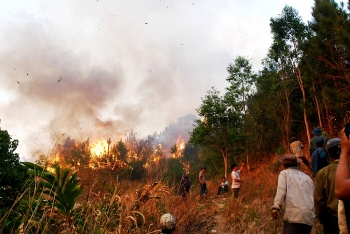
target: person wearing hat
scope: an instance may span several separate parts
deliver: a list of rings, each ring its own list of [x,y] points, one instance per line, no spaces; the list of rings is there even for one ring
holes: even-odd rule
[[[277,219],[279,210],[284,203],[284,215],[283,219],[284,221],[283,234],[289,234],[295,233],[302,234],[309,234],[314,224],[315,214],[313,192],[314,188],[313,183],[310,177],[301,171],[297,169],[297,164],[302,161],[292,154],[284,154],[279,157],[279,161],[283,164],[284,168],[280,173],[278,179],[278,184],[271,215],[273,219]]]
[[[200,199],[202,199],[205,193],[206,195],[207,191],[206,180],[205,176],[206,168],[207,167],[203,166],[202,165],[201,170],[198,177],[199,178],[200,186]]]
[[[309,161],[306,158],[303,152],[303,146],[304,146],[296,137],[292,137],[290,147],[292,154],[296,155],[296,157],[302,160],[302,161],[306,166],[309,170],[311,169]]]
[[[339,233],[338,220],[338,200],[335,194],[335,175],[338,164],[341,151],[340,148],[340,138],[333,138],[328,141],[326,145],[326,150],[332,162],[331,164],[325,167],[318,172],[315,179],[314,188],[314,197],[316,216],[318,218],[324,229],[324,234],[328,234]]]
[[[311,156],[311,164],[312,168],[313,176],[316,176],[317,172],[323,168],[329,165],[329,161],[327,153],[324,148],[324,142],[323,138],[317,138],[315,142],[317,147],[313,152]]]
[[[326,144],[327,140],[327,138],[323,135],[322,134],[322,129],[319,127],[313,129],[312,133],[314,136],[310,141],[309,149],[310,155],[310,157],[315,149],[316,151],[317,146],[316,145],[316,140],[319,139],[323,139],[324,144]]]

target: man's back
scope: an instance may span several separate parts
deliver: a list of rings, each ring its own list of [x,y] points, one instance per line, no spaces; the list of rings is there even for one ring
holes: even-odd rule
[[[325,136],[319,135],[321,136],[317,136],[313,137],[310,141],[310,145],[309,147],[310,157],[311,155],[313,152],[313,151],[317,149],[316,144],[316,140],[320,138],[321,140],[322,138],[325,145],[327,141],[327,138]]]
[[[318,172],[315,179],[315,189],[314,194],[316,215],[322,219],[322,214],[329,214],[337,217],[338,204],[338,200],[335,194],[335,175],[338,164],[338,160],[330,164],[329,166],[325,167]]]
[[[285,206],[284,219],[291,223],[301,223],[313,226],[315,217],[314,208],[313,189],[314,191],[313,183],[309,176],[295,168],[289,168],[280,172],[278,180],[278,186],[277,191],[274,202],[273,208],[279,209],[280,206],[284,203]]]
[[[314,175],[315,177],[317,173],[317,172],[323,168],[329,165],[328,157],[326,152],[324,148],[320,147],[319,147],[312,153],[311,158],[311,162],[312,168]]]

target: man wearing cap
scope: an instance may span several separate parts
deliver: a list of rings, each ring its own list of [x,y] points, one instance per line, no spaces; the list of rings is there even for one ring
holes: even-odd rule
[[[205,193],[207,193],[206,179],[205,176],[206,167],[202,165],[201,170],[198,177],[199,178],[200,186],[200,199],[202,199]]]
[[[313,129],[312,133],[314,136],[310,141],[309,151],[310,153],[310,157],[315,149],[316,150],[317,146],[316,148],[316,139],[323,139],[324,144],[326,144],[327,140],[327,138],[326,137],[322,135],[322,131],[321,128],[317,127],[318,128]]]
[[[314,190],[314,197],[316,216],[318,218],[324,229],[324,234],[328,234],[339,233],[338,222],[338,200],[335,194],[335,178],[336,170],[339,162],[340,152],[341,154],[340,145],[340,138],[333,138],[328,141],[326,145],[326,150],[331,159],[332,163],[330,165],[325,167],[318,172],[315,179]]]
[[[313,183],[309,176],[297,169],[297,164],[302,161],[292,154],[280,155],[279,160],[284,165],[284,170],[280,172],[278,179],[278,184],[271,215],[275,220],[278,216],[278,212],[284,203],[285,208],[283,220],[284,220],[283,234],[289,234],[295,233],[302,234],[309,234],[314,224],[315,215],[313,193],[314,188]]]

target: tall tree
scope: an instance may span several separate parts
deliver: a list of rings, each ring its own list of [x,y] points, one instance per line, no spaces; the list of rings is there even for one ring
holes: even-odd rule
[[[333,130],[343,124],[343,122],[349,108],[348,99],[350,92],[350,26],[349,15],[344,9],[342,4],[339,6],[334,0],[316,0],[312,13],[313,18],[309,25],[310,31],[307,42],[304,47],[304,53],[302,67],[304,73],[307,74],[307,81],[313,89],[309,91],[313,94],[315,100],[322,100],[319,102],[315,102],[317,109],[320,109],[319,118],[323,117],[322,123],[320,120],[320,125],[325,122],[331,134]]]
[[[244,130],[244,134],[246,134],[247,136],[248,130],[247,105],[248,99],[252,94],[254,89],[257,76],[252,70],[252,66],[249,61],[249,60],[239,55],[233,62],[228,65],[227,70],[229,74],[227,81],[231,84],[227,89],[226,95],[226,99],[231,103],[233,99],[238,105],[234,106],[235,111],[243,114]],[[249,158],[248,144],[248,140],[246,140],[245,147],[245,151],[246,161],[248,169],[250,169]]]
[[[303,23],[301,18],[296,10],[289,6],[285,6],[282,11],[282,12],[278,17],[270,19],[270,25],[273,38],[273,42],[269,52],[269,57],[275,60],[279,67],[281,78],[283,80],[292,78],[297,80],[300,89],[302,94],[302,102],[304,121],[305,129],[307,133],[308,140],[310,143],[310,136],[307,112],[306,107],[306,92],[302,76],[299,65],[302,55],[301,42],[305,40],[307,35],[307,26]],[[285,86],[287,101],[287,108],[290,108],[288,95],[288,91]],[[289,139],[289,126],[286,127],[287,139]],[[287,120],[290,121],[290,114]]]
[[[199,120],[195,120],[196,126],[190,134],[190,143],[196,144],[209,149],[222,157],[225,168],[225,176],[227,176],[229,154],[234,154],[241,146],[240,142],[242,138],[242,122],[241,113],[236,110],[241,110],[241,104],[237,103],[230,95],[221,96],[219,92],[213,88],[212,88],[202,100],[202,104],[197,110],[198,115],[203,119]]]

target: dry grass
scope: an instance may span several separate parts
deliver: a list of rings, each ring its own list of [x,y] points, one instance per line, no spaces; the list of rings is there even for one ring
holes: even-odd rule
[[[172,189],[167,187],[163,184],[149,184],[143,185],[139,183],[129,181],[113,182],[109,192],[95,191],[93,186],[86,190],[84,196],[81,197],[73,211],[74,215],[67,217],[62,216],[52,207],[44,207],[44,200],[34,201],[38,194],[22,194],[30,202],[24,203],[27,211],[21,217],[20,230],[13,230],[8,233],[112,233],[118,234],[127,233],[160,233],[159,224],[160,217],[165,213],[171,213],[176,219],[176,229],[174,234],[199,234],[210,233],[215,230],[219,233],[282,233],[283,224],[282,219],[283,214],[276,220],[271,219],[270,212],[276,190],[278,174],[282,169],[276,160],[267,160],[250,172],[244,171],[242,175],[243,182],[238,200],[233,200],[231,191],[223,195],[217,196],[216,194],[219,181],[208,181],[209,192],[203,200],[199,201],[199,186],[196,181],[192,181],[192,188],[186,201],[180,196],[171,194]],[[313,233],[321,233],[322,229],[319,224],[313,229]],[[0,224],[0,232],[2,231],[6,222],[5,217]],[[302,170],[308,174],[306,167],[302,166]]]

